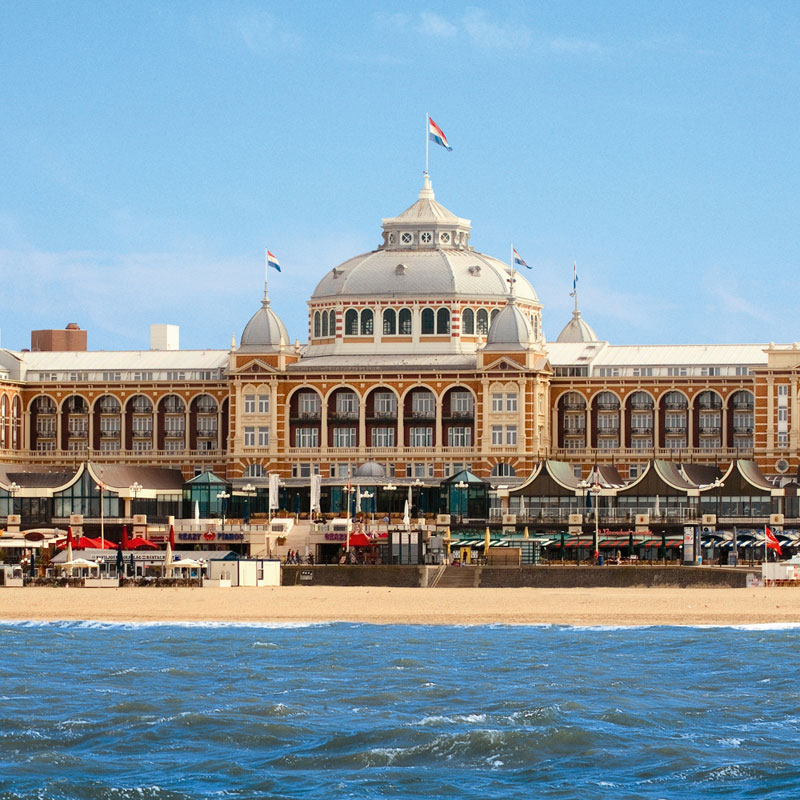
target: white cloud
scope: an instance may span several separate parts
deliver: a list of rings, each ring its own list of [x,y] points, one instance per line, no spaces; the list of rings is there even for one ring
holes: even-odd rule
[[[419,31],[430,36],[446,38],[454,38],[458,33],[458,27],[454,24],[439,15],[432,12],[422,12],[420,15]]]
[[[549,49],[554,53],[559,54],[580,56],[583,55],[599,55],[603,53],[604,49],[598,42],[588,40],[564,37],[552,39],[549,43]]]
[[[471,7],[464,15],[461,21],[461,25],[468,36],[475,44],[488,49],[516,49],[527,48],[531,39],[531,32],[526,26],[516,23],[499,23],[491,20],[483,10]]]
[[[302,37],[281,27],[273,16],[265,11],[257,10],[252,10],[233,18],[231,22],[231,29],[236,37],[252,52],[262,55],[268,55],[277,50],[283,51],[297,49],[302,43]]]

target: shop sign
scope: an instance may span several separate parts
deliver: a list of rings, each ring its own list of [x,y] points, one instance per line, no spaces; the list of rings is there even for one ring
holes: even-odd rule
[[[210,530],[202,533],[198,532],[179,532],[175,534],[176,540],[186,542],[242,542],[244,539],[244,533],[220,532]]]

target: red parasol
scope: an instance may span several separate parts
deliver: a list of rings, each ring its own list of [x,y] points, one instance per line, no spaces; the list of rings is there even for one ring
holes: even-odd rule
[[[88,538],[87,540],[92,543],[92,547],[96,549],[117,549],[117,545],[107,539],[98,537],[96,538]]]
[[[169,542],[170,546],[173,550],[175,549],[174,526],[170,524],[169,537]]]
[[[121,545],[121,549],[125,550],[129,549],[129,541],[128,536],[127,527],[128,526],[124,525],[122,530]]]
[[[361,547],[370,546],[372,543],[369,537],[365,533],[361,532],[357,532],[350,535],[349,540],[350,545],[356,547]]]
[[[128,549],[160,549],[158,545],[153,542],[142,537],[137,536],[128,540]]]

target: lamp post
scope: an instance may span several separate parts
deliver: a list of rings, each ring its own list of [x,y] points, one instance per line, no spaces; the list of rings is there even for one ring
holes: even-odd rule
[[[374,496],[374,494],[368,491],[366,491],[361,493],[361,500],[363,501],[364,499],[371,500]],[[374,524],[374,506],[371,512],[371,519]]]
[[[217,498],[222,501],[222,530],[224,533],[225,526],[225,522],[227,506],[227,501],[231,494],[223,490],[217,494]]]
[[[454,488],[458,490],[458,516],[459,522],[463,522],[465,491],[468,487],[468,484],[462,480],[455,484]]]
[[[245,497],[244,522],[249,525],[250,519],[250,509],[249,505],[250,497],[255,496],[256,492],[254,485],[248,483],[242,487]]]
[[[420,514],[421,496],[421,488],[424,482],[417,478],[413,481],[413,485],[417,490],[417,498],[415,506],[417,511],[417,517],[418,519]]]
[[[133,502],[137,499],[138,495],[143,489],[142,485],[136,481],[131,485],[129,486],[129,490],[132,496],[132,500],[130,510],[130,514],[132,518],[134,514],[134,507]]]
[[[101,531],[101,549],[105,549],[104,526],[104,493],[105,487],[101,477],[101,481],[98,485],[98,490],[100,493],[100,509]]]
[[[17,493],[23,488],[13,480],[8,489],[11,500],[9,511],[9,514],[14,514],[15,498]]]
[[[598,483],[590,484],[586,480],[579,482],[578,487],[584,490],[584,496],[587,497],[590,491],[594,497],[594,539],[593,543],[594,559],[595,564],[598,564],[599,552],[599,499],[601,490]]]

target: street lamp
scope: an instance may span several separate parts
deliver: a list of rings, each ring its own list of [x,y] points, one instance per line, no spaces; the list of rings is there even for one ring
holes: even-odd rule
[[[15,500],[16,494],[23,488],[13,480],[10,485],[8,490],[11,498],[11,502],[9,510],[9,514],[15,514],[14,510]]]
[[[421,487],[425,484],[417,477],[412,484],[417,490],[417,498],[415,506],[417,511],[417,517],[418,519],[420,514],[421,496]]]
[[[250,497],[255,496],[256,492],[254,485],[248,483],[242,487],[242,490],[245,495],[245,507],[244,520],[245,524],[249,524],[250,520],[250,514],[249,501]]]
[[[458,498],[459,501],[458,506],[458,514],[459,522],[461,522],[463,518],[465,494],[464,493],[468,486],[466,482],[462,480],[455,484],[454,487],[459,491]]]
[[[368,491],[366,491],[361,493],[361,500],[363,501],[364,499],[371,500],[374,496],[374,494]],[[374,524],[374,506],[371,511],[371,519]]]
[[[223,490],[216,495],[218,499],[222,501],[222,530],[224,533],[225,523],[225,519],[227,507],[227,501],[231,494]]]
[[[597,565],[599,556],[599,499],[601,490],[598,483],[590,484],[586,480],[579,482],[578,487],[584,490],[584,497],[588,496],[589,491],[594,495],[594,510],[595,524],[593,548],[594,552],[594,561]]]
[[[133,501],[137,500],[138,494],[143,490],[143,486],[136,481],[131,485],[129,486],[129,490],[132,496]],[[134,507],[132,501],[130,511],[132,517],[134,513]]]

